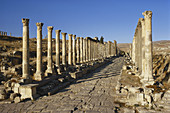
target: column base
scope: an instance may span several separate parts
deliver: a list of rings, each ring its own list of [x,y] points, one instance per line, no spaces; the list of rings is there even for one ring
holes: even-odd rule
[[[153,85],[154,84],[154,80],[152,79],[153,80],[144,79],[146,78],[142,79],[141,81],[145,86],[149,85]]]
[[[49,76],[56,75],[56,74],[54,70],[55,69],[47,69],[45,72],[44,76]]]
[[[37,72],[34,74],[34,78],[33,79],[37,81],[39,81],[43,80],[43,78],[44,74],[41,72]]]

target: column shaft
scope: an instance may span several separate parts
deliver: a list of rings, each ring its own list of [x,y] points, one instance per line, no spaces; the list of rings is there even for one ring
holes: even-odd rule
[[[76,35],[73,35],[73,47],[72,45],[73,49],[72,47],[73,55],[73,65],[76,65],[76,41],[75,43],[76,39]]]
[[[36,67],[37,65],[36,70],[36,74],[34,75],[34,79],[38,81],[42,80],[43,76],[42,65],[42,29],[43,23],[36,23],[37,29],[37,63]]]
[[[23,75],[22,73],[22,78],[26,79],[30,79],[30,75],[28,74],[30,74],[29,65],[29,19],[24,19],[23,17],[22,21],[23,25],[23,56],[22,67],[22,71]]]
[[[52,67],[52,33],[53,27],[51,26],[49,26],[47,27],[48,31],[48,47],[47,60],[47,69],[45,73],[45,76],[48,76],[48,74],[54,74],[54,71]]]
[[[72,65],[72,34],[68,34],[69,37],[68,48],[69,46],[68,50],[69,48],[68,53],[68,64],[71,65]]]
[[[66,65],[66,34],[68,33],[62,33],[62,64],[65,65]]]
[[[145,23],[145,63],[146,61],[145,66],[145,75],[144,79],[149,82],[153,82],[153,78],[152,74],[153,76],[152,67],[153,69],[152,60],[152,12],[150,11],[146,11],[142,14],[144,15]]]
[[[80,63],[80,39],[79,41],[80,37],[77,37],[76,43],[77,45],[76,49],[77,47],[77,63]]]
[[[80,63],[84,62],[83,61],[83,37],[80,37]]]

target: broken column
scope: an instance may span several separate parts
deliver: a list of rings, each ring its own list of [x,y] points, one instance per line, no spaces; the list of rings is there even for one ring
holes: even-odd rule
[[[30,75],[28,74],[30,74],[29,65],[29,19],[22,18],[24,19],[22,19],[23,27],[23,52],[22,57],[23,57],[22,61],[23,59],[22,64],[22,78],[25,79],[30,79]]]
[[[60,34],[61,30],[55,30],[56,34],[56,67],[59,68],[60,66]]]
[[[38,81],[41,81],[43,77],[42,64],[42,29],[43,23],[36,23],[37,29],[37,57],[36,72],[34,76],[34,79]]]
[[[150,83],[148,84],[152,84],[153,80],[153,78],[152,73],[153,75],[152,69],[153,65],[152,64],[152,11],[146,11],[142,14],[144,15],[145,23],[145,73],[144,80],[148,82]]]
[[[76,65],[76,41],[75,43],[76,39],[76,35],[73,35],[73,43],[71,44],[73,44],[72,48],[73,54],[73,65]]]
[[[68,47],[68,64],[71,65],[72,65],[72,34],[68,34],[69,38]]]
[[[54,70],[52,66],[52,34],[53,26],[49,26],[47,27],[48,31],[48,47],[47,60],[47,69],[45,73],[45,76],[49,76],[47,75],[52,74],[50,75],[54,74]]]
[[[83,37],[80,37],[80,63],[83,63]]]
[[[80,37],[77,37],[76,44],[77,46],[76,47],[77,51],[76,49],[77,53],[77,63],[80,63],[80,39],[79,41]]]
[[[65,65],[66,65],[66,34],[68,33],[62,33],[62,64]]]

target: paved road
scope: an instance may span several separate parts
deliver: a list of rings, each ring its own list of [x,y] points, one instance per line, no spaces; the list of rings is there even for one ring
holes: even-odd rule
[[[75,83],[70,85],[70,86],[51,96],[49,96],[43,97],[37,100],[32,102],[32,101],[23,102],[15,104],[16,103],[8,104],[4,104],[0,105],[0,113],[30,113],[34,112],[49,113],[114,113],[115,107],[118,105],[114,103],[114,96],[116,96],[115,89],[115,88],[119,74],[120,76],[120,71],[122,67],[123,63],[123,59],[124,58],[120,57],[115,59],[111,62],[99,68],[92,73],[88,74],[88,76],[76,81]]]

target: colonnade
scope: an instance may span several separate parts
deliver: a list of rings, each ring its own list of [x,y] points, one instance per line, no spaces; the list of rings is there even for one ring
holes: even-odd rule
[[[7,36],[7,32],[0,31],[0,35],[3,36]]]
[[[143,80],[144,81],[148,82],[148,83],[153,81],[152,64],[152,46],[152,12],[150,11],[145,11],[144,13],[143,11],[144,18],[139,18],[139,19],[135,32],[132,45],[130,54],[133,62],[134,62],[135,66],[138,67],[138,71],[140,75],[140,76]]]
[[[67,33],[61,32],[61,30],[55,30],[56,36],[55,44],[56,48],[56,53],[55,57],[56,57],[55,65],[59,70],[61,65],[62,66],[66,66],[65,67],[78,65],[82,63],[88,63],[93,61],[100,60],[114,56],[118,56],[117,51],[118,51],[117,47],[117,43],[114,39],[114,44],[110,41],[102,43],[100,43],[96,37],[93,39],[89,37],[84,38],[82,37],[76,37],[76,35],[70,34],[68,34],[68,42],[67,44],[66,37]],[[52,57],[52,36],[53,26],[49,26],[47,27],[48,31],[48,40],[47,69],[44,74],[42,67],[42,31],[43,23],[36,23],[37,27],[37,55],[36,72],[34,75],[33,79],[38,81],[42,80],[44,76],[49,76],[49,74],[53,75],[57,75],[54,70],[53,62]],[[23,27],[23,65],[22,70],[23,68],[23,73],[22,78],[25,79],[32,79],[30,78],[29,65],[29,19],[22,19]],[[62,52],[62,62],[60,62],[60,52]],[[60,40],[60,33],[62,36],[62,42]],[[62,43],[62,50],[60,50],[60,44]],[[68,52],[66,51],[66,47],[68,47]],[[67,61],[67,57],[68,55],[68,59]]]

